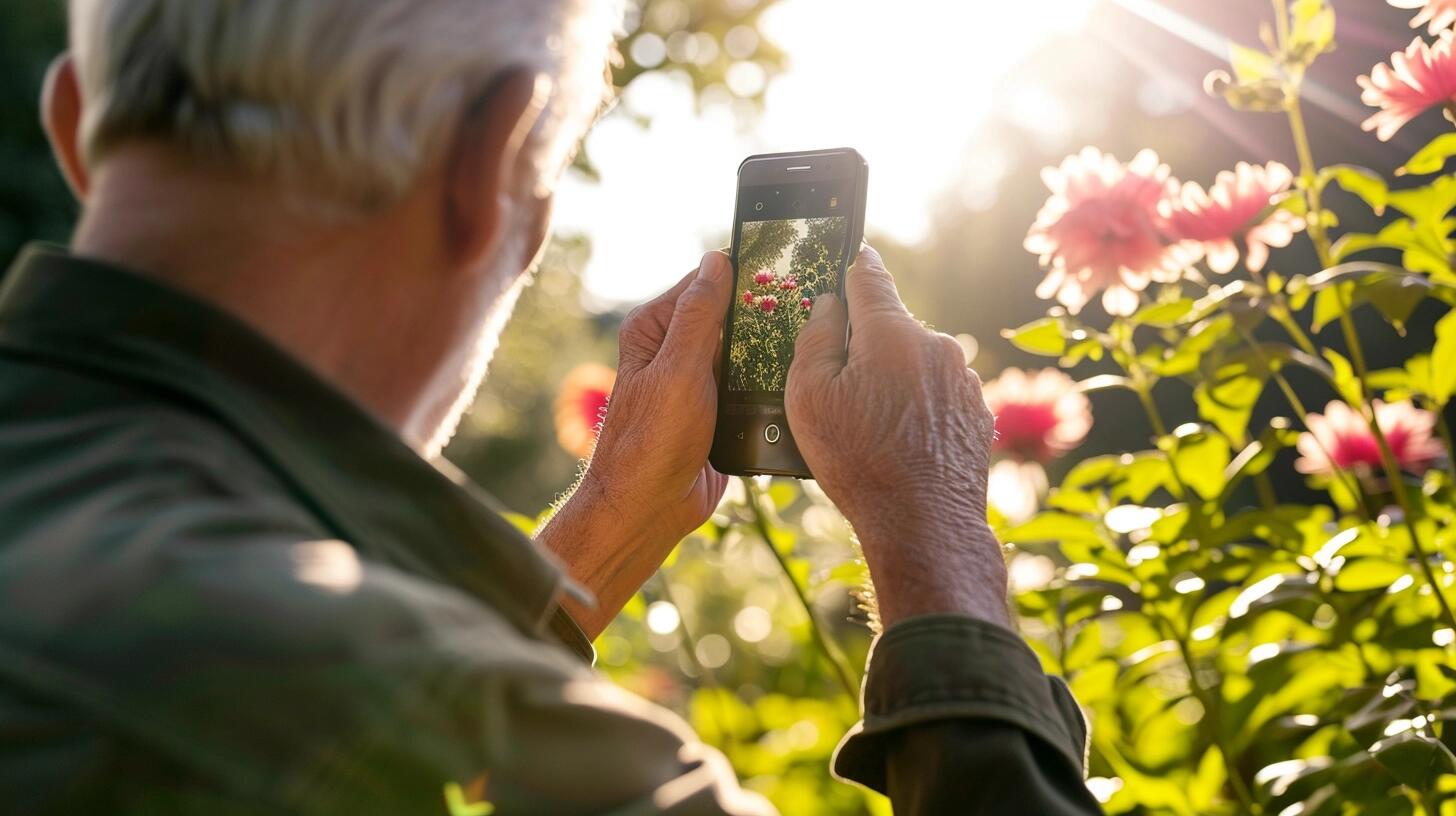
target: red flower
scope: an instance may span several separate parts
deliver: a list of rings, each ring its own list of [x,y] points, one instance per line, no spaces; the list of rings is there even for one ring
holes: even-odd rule
[[[764,286],[771,284],[775,278],[769,271],[761,271],[755,274],[754,279],[755,283],[759,285]]]
[[[562,448],[574,456],[584,458],[590,455],[603,419],[616,375],[612,369],[596,363],[587,363],[576,367],[564,378],[556,400],[554,413],[558,441]]]
[[[800,302],[800,306],[805,310],[811,310],[812,306],[812,300],[807,297],[803,297]]]
[[[745,305],[751,306],[755,304],[756,300],[756,296],[751,291],[745,290],[742,294],[742,299]]]
[[[796,278],[791,276],[783,280],[779,285],[782,290],[789,291],[798,288],[799,285]]]
[[[1300,435],[1296,448],[1301,455],[1294,465],[1296,469],[1305,474],[1333,474],[1338,467],[1366,478],[1380,469],[1381,459],[1378,444],[1364,417],[1344,403],[1332,400],[1322,414],[1308,414],[1308,431]],[[1376,419],[1401,469],[1418,474],[1428,470],[1443,453],[1442,445],[1432,436],[1436,423],[1435,415],[1406,401],[1390,403],[1375,400],[1374,407]]]
[[[985,385],[983,395],[995,418],[996,433],[992,446],[994,451],[1022,461],[1047,462],[1077,446],[1084,439],[1093,424],[1089,401],[1069,376],[1057,369],[1045,369],[1030,372],[1009,367],[998,377]]]
[[[778,299],[770,294],[761,298],[758,304],[762,311],[768,313],[772,313],[778,305]]]

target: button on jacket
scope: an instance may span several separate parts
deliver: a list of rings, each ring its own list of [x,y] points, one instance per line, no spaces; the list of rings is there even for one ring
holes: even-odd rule
[[[426,462],[366,412],[251,329],[217,309],[134,272],[38,247],[28,250],[0,283],[0,813],[239,813],[758,814],[772,811],[763,800],[740,789],[729,765],[672,715],[618,689],[591,670],[591,646],[559,605],[564,574],[454,469]],[[911,619],[890,629],[873,649],[864,694],[864,717],[835,755],[836,773],[889,794],[898,813],[1071,814],[1098,811],[1081,782],[1085,729],[1072,697],[1012,632],[949,614]]]

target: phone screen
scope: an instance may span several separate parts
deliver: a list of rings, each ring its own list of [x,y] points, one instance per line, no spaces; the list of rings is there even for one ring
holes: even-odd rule
[[[839,212],[849,209],[840,185],[831,182],[812,185],[785,185],[761,188],[744,188],[740,192],[740,218],[736,238],[736,284],[725,376],[727,389],[754,401],[781,399],[798,332],[811,313],[814,300],[824,292],[839,292],[850,229],[850,217]],[[798,217],[753,217],[789,213]]]

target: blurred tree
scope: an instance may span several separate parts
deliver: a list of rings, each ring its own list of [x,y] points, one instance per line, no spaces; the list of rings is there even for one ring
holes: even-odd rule
[[[739,265],[740,269],[753,273],[763,270],[772,270],[797,235],[793,222],[787,220],[747,222],[743,225],[740,238]]]

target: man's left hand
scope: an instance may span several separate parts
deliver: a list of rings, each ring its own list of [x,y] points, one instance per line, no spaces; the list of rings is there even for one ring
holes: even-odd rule
[[[721,332],[731,292],[731,264],[726,254],[716,251],[705,254],[699,267],[666,293],[632,311],[621,326],[618,376],[595,451],[576,491],[538,535],[538,540],[566,564],[570,576],[598,596],[594,610],[567,603],[574,617],[589,637],[595,637],[654,572],[679,540],[703,523],[720,501],[728,480],[706,463],[715,426],[718,388],[714,369],[721,350]]]

